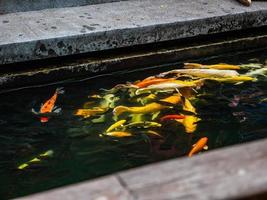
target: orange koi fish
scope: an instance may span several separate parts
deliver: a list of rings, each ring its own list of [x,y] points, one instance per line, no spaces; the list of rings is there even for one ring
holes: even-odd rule
[[[55,105],[55,103],[59,94],[63,94],[64,92],[63,88],[57,88],[53,96],[49,99],[43,104],[42,104],[39,112],[36,112],[33,108],[32,111],[33,113],[39,115],[45,114],[53,112],[55,113],[59,113],[61,110],[61,108],[57,108]],[[49,118],[46,116],[41,116],[40,121],[43,123],[48,122]]]
[[[183,115],[179,115],[174,114],[170,115],[166,115],[160,118],[160,121],[170,120],[179,119],[183,119],[186,117]]]
[[[193,154],[200,152],[203,148],[208,147],[206,145],[208,141],[208,138],[206,137],[202,137],[204,138],[199,139],[195,145],[193,145],[193,147],[191,151],[189,152],[188,156],[191,157],[193,156]]]

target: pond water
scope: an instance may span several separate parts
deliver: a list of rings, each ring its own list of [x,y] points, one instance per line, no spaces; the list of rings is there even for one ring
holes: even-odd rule
[[[182,68],[184,64],[175,64],[140,71],[117,73],[92,79],[56,85],[29,88],[0,94],[0,179],[1,183],[0,192],[0,199],[6,199],[26,195],[53,188],[86,180],[150,163],[176,157],[187,156],[196,142],[203,137],[208,138],[208,150],[202,150],[194,155],[202,154],[213,149],[267,137],[267,97],[266,78],[262,75],[255,75],[259,80],[230,83],[220,82],[216,80],[205,80],[204,85],[199,85],[193,89],[189,87],[176,90],[151,90],[152,95],[145,90],[135,88],[126,82],[133,82],[173,69]],[[248,73],[248,70],[258,70],[254,67],[263,67],[267,57],[266,51],[217,59],[207,59],[201,63],[212,64],[224,62],[238,65],[252,63],[257,63],[237,71],[241,74]],[[58,94],[55,105],[62,109],[57,113],[39,114],[33,113],[32,109],[39,113],[41,105],[51,98],[57,88],[63,87],[64,94]],[[133,107],[142,107],[152,103],[156,108],[149,111],[145,110],[121,112],[118,106]],[[175,103],[165,100],[169,97],[180,97],[184,96]],[[185,109],[184,104],[188,99],[195,109]],[[165,115],[177,115],[179,119],[167,119]],[[116,128],[106,131],[110,126],[120,120],[120,125],[115,124]],[[118,84],[124,84],[117,90],[109,90]],[[180,80],[193,80],[188,76],[181,76]],[[161,78],[174,78],[172,73]],[[195,76],[194,80],[201,80]],[[78,109],[91,109],[86,111]],[[188,119],[188,124],[183,120]]]

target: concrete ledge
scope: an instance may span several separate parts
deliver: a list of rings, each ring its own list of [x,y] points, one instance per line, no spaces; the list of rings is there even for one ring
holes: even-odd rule
[[[66,7],[81,6],[95,4],[106,3],[118,1],[124,1],[122,0],[33,0],[1,0],[0,3],[0,14],[3,14],[15,12],[21,12],[38,10],[52,8],[61,8]]]
[[[125,199],[146,200],[179,199],[187,200],[188,199],[201,199],[205,200],[212,199],[253,199],[254,196],[261,197],[256,199],[266,199],[267,185],[267,178],[266,174],[267,162],[267,151],[266,147],[267,143],[267,139],[212,151],[189,159],[185,158],[176,159],[131,170],[80,184],[38,194],[19,199],[29,200],[34,199],[46,199],[55,200],[64,198],[70,200],[82,199],[99,200]]]
[[[236,1],[228,0],[222,4],[221,0],[196,0],[188,1],[166,0],[145,0],[141,1],[127,1],[85,6],[79,7],[52,9],[20,13],[5,14],[0,16],[0,64],[4,64],[32,60],[42,59],[110,49],[177,39],[196,36],[243,29],[263,26],[267,25],[267,2],[254,2],[252,6],[248,8],[241,6]]]

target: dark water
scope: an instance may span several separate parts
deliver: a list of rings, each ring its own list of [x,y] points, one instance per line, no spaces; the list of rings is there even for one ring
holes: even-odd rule
[[[182,125],[172,121],[164,122],[160,128],[148,128],[162,134],[162,138],[147,135],[142,127],[132,128],[133,137],[118,138],[98,135],[105,131],[113,122],[112,108],[104,115],[105,121],[101,123],[93,123],[92,119],[100,117],[83,118],[74,115],[75,111],[89,101],[88,95],[101,94],[106,93],[99,88],[109,89],[116,85],[130,81],[140,80],[148,76],[182,66],[178,64],[145,71],[130,73],[119,73],[94,79],[73,83],[25,89],[8,93],[0,94],[0,179],[1,183],[0,192],[0,198],[5,199],[17,197],[101,176],[122,170],[158,161],[181,156],[186,156],[195,142],[202,137],[208,137],[208,150],[267,137],[267,104],[266,81],[263,77],[257,82],[236,85],[230,84],[222,84],[211,82],[198,91],[197,98],[191,102],[197,108],[198,117],[202,119],[197,124],[197,130],[191,134],[186,133]],[[65,93],[59,96],[56,103],[62,110],[61,114],[52,116],[47,123],[41,123],[39,117],[31,112],[31,108],[40,109],[40,105],[50,98],[57,87],[64,87]],[[251,63],[264,63],[267,56],[266,52],[258,52],[254,55],[240,55],[235,57],[212,59],[204,62],[212,63],[227,62],[232,64]],[[124,91],[117,94],[120,98],[116,105],[136,105]],[[17,170],[18,166],[36,157],[41,158],[40,162],[32,163],[23,170]],[[52,149],[54,154],[45,158],[37,157],[42,153]],[[235,95],[241,98],[237,106],[229,106]],[[159,116],[170,113],[175,113],[175,110],[164,110]],[[128,114],[124,114],[118,119],[130,119]],[[144,115],[144,120],[151,120],[151,114]],[[99,99],[92,103],[98,104]],[[166,97],[163,93],[160,97]],[[159,122],[157,117],[154,121]]]

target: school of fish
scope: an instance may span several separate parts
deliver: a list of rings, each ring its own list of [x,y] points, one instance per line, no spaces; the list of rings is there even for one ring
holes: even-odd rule
[[[236,85],[248,82],[256,81],[259,76],[266,76],[266,66],[259,68],[254,65],[234,65],[222,63],[210,65],[195,63],[184,63],[184,68],[168,71],[133,82],[128,82],[124,84],[119,84],[110,89],[100,89],[98,94],[90,94],[87,101],[79,108],[73,111],[73,115],[79,118],[90,121],[92,124],[97,123],[103,124],[103,128],[102,132],[96,133],[99,137],[106,138],[126,139],[130,137],[138,137],[145,134],[148,138],[160,138],[160,140],[164,140],[166,133],[164,128],[170,124],[174,124],[182,128],[181,130],[191,138],[191,146],[187,153],[189,157],[208,149],[208,137],[203,133],[198,137],[198,123],[202,120],[198,114],[198,110],[194,100],[198,98],[197,95],[201,88],[211,82],[218,84],[231,84]],[[54,117],[61,113],[62,109],[57,107],[59,96],[64,93],[64,88],[57,88],[52,96],[41,104],[37,112],[33,107],[32,112],[42,124],[47,124],[53,116]],[[53,156],[53,149],[46,152],[35,157],[24,163],[20,164],[17,168],[21,170],[26,169],[34,163],[42,162],[43,158]],[[179,140],[179,132],[177,132],[177,137]],[[240,73],[241,71],[246,73]],[[111,118],[106,116],[112,116]]]

